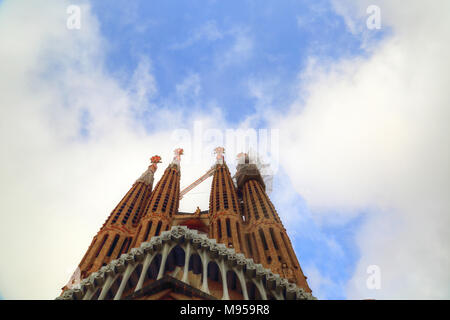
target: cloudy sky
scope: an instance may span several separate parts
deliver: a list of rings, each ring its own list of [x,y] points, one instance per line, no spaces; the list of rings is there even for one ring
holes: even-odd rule
[[[174,147],[184,146],[181,184],[186,187],[213,164],[214,136],[238,129],[261,129],[275,138],[270,154],[274,173],[272,199],[288,231],[314,295],[321,299],[416,299],[450,299],[450,236],[448,232],[450,208],[450,131],[447,124],[450,117],[450,41],[450,1],[335,0],[303,1],[218,1],[72,0],[0,0],[0,131],[1,151],[0,299],[53,299],[58,295],[108,214],[148,165],[150,155],[159,154],[163,157],[156,179],[170,161]],[[208,209],[208,180],[181,201],[180,210]],[[71,4],[80,7],[80,29],[67,28]],[[374,5],[380,10],[381,29],[367,28],[373,11],[367,9]],[[381,286],[377,289],[366,284],[375,265]],[[234,172],[235,154],[228,152],[226,161]]]

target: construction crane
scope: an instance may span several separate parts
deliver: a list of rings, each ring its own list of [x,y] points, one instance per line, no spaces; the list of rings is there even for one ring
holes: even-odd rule
[[[202,182],[214,174],[215,168],[215,166],[213,166],[202,176],[194,182],[185,188],[180,192],[180,197],[179,195],[180,200],[181,200],[183,196],[197,186]]]
[[[179,199],[181,200],[183,196],[201,183],[208,178],[213,175],[215,170],[216,166],[214,165],[202,176],[190,185],[183,189],[180,193]],[[224,155],[225,149],[222,147],[218,147],[214,149],[214,153],[216,154],[216,160],[218,164],[223,164],[224,162],[224,158],[223,153]],[[183,151],[182,148],[181,151]]]

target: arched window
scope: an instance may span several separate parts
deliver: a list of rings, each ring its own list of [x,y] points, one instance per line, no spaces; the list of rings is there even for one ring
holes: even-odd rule
[[[216,297],[220,299],[221,299],[223,294],[222,279],[220,269],[217,263],[213,261],[212,261],[208,263],[207,270],[208,287],[211,294]]]
[[[234,271],[232,270],[228,270],[226,275],[227,279],[227,284],[228,292],[230,300],[243,300],[243,293],[242,289],[241,284],[238,277]]]

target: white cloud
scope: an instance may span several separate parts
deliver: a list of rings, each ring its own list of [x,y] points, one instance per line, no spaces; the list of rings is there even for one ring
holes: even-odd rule
[[[133,93],[134,97],[133,104],[136,111],[141,114],[147,108],[149,104],[149,100],[157,94],[157,88],[156,81],[151,72],[151,63],[148,57],[141,57],[138,65],[135,71],[131,80],[132,87],[129,90]]]
[[[450,80],[450,44],[446,40],[450,35],[450,4],[446,1],[436,1],[433,5],[418,1],[403,2],[378,1],[381,11],[383,28],[392,28],[392,34],[371,49],[369,57],[346,59],[322,67],[312,59],[308,69],[302,76],[298,102],[294,103],[289,114],[273,120],[273,125],[281,128],[281,163],[290,174],[295,187],[323,221],[347,221],[363,210],[369,212],[363,228],[358,233],[357,240],[361,256],[355,273],[348,286],[348,297],[359,299],[368,297],[383,298],[450,298],[449,234],[446,229],[449,224],[450,204],[448,196],[450,189],[449,155],[450,131],[448,127],[450,96],[446,87]],[[346,17],[350,28],[366,23],[365,9],[370,3],[366,1],[355,4],[347,2],[339,8],[350,8]],[[366,267],[375,264],[381,267],[382,290],[370,290],[366,289]],[[337,210],[339,215],[330,215],[331,208]]]
[[[340,291],[340,286],[342,286],[342,282],[335,282],[337,281],[328,277],[324,274],[320,272],[320,270],[313,265],[302,266],[304,272],[307,276],[307,280],[310,287],[313,291],[313,295],[319,299],[330,299],[330,297],[335,297]]]

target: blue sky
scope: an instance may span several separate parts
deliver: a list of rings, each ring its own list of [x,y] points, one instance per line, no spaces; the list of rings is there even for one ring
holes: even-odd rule
[[[361,39],[352,35],[346,27],[344,19],[336,14],[328,1],[317,1],[312,5],[306,1],[295,1],[269,2],[263,5],[255,1],[167,1],[155,3],[146,1],[118,1],[113,7],[109,1],[94,1],[93,10],[100,22],[102,35],[107,39],[108,47],[106,63],[109,71],[127,80],[144,56],[151,60],[152,72],[156,80],[158,93],[154,100],[156,104],[172,106],[183,102],[176,100],[176,85],[195,75],[202,90],[194,97],[203,112],[210,105],[217,105],[223,110],[226,120],[233,125],[256,111],[256,98],[249,93],[250,82],[263,81],[272,82],[271,91],[274,106],[281,111],[285,110],[293,99],[297,76],[311,55],[327,60],[361,54]],[[186,109],[195,107],[187,99],[183,105]]]

